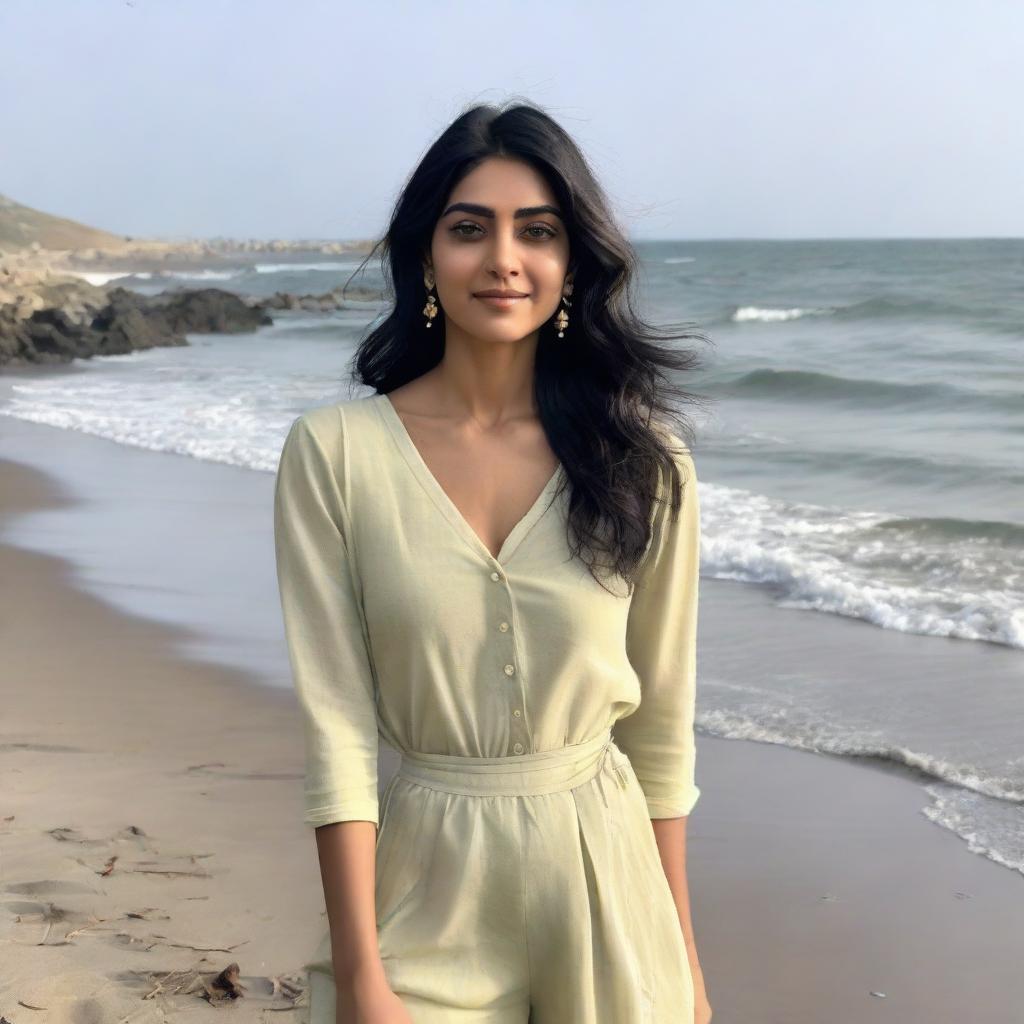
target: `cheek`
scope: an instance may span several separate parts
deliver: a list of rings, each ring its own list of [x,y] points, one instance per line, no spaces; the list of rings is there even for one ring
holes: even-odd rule
[[[560,302],[567,267],[563,261],[558,259],[550,259],[534,265],[532,277],[534,283],[535,297],[540,303],[549,306]]]
[[[560,289],[568,269],[568,261],[569,255],[566,247],[562,245],[550,245],[538,250],[529,264],[538,281],[548,288]]]
[[[435,253],[434,262],[438,276],[442,278],[450,285],[460,285],[473,280],[479,273],[479,259],[466,247],[447,246],[442,248]]]

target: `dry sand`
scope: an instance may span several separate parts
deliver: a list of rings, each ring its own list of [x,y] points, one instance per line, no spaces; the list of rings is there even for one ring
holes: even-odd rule
[[[172,971],[217,973],[237,962],[246,993],[233,1009],[247,1020],[263,1020],[261,1009],[294,1005],[284,992],[325,922],[313,833],[300,822],[301,739],[292,693],[254,684],[240,673],[179,658],[173,629],[123,615],[67,585],[68,565],[57,559],[0,546],[3,714],[0,723],[0,890],[0,1013],[14,1024],[30,1021],[104,1022],[164,1020],[168,1015],[196,1021],[221,1019],[216,1008],[197,995],[174,994],[181,980]],[[53,493],[45,479],[19,465],[0,464],[1,515],[16,504],[43,505]]]

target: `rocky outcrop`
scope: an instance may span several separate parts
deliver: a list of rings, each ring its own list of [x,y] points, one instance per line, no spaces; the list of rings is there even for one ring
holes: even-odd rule
[[[341,286],[328,292],[317,295],[301,295],[285,292],[278,292],[269,297],[252,300],[253,304],[265,309],[286,310],[304,310],[324,312],[344,308],[347,301],[374,302],[381,302],[384,296],[381,290],[362,287],[349,288],[343,292]]]
[[[104,294],[104,303],[98,308],[87,303],[73,312],[57,307],[37,308],[26,317],[17,317],[12,305],[0,308],[0,365],[67,362],[76,358],[121,354],[153,347],[187,345],[186,333],[230,333],[251,332],[274,321],[259,307],[251,306],[235,295],[220,289],[185,289],[148,297],[117,287]]]
[[[107,289],[90,284],[81,278],[54,273],[46,264],[31,263],[26,260],[9,257],[0,260],[0,310],[5,308],[14,319],[26,319],[37,310],[53,308],[61,309],[77,322],[84,322],[108,302]]]
[[[96,285],[67,271],[66,264],[52,253],[34,252],[0,256],[0,365],[66,362],[76,358],[125,353],[138,349],[187,344],[186,334],[248,332],[273,323],[269,310],[327,312],[345,307],[349,301],[380,302],[385,297],[379,289],[340,286],[319,295],[279,292],[267,297],[241,296],[221,288],[175,288],[150,297],[113,284]]]
[[[138,308],[151,320],[161,319],[170,331],[177,334],[194,333],[246,333],[255,331],[261,326],[273,324],[273,320],[259,304],[250,304],[237,295],[219,288],[179,289],[150,297],[146,297],[119,287],[110,290],[111,308],[127,311]]]

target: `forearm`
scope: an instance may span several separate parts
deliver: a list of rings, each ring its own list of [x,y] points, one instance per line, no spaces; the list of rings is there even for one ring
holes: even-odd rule
[[[316,828],[316,838],[332,944],[332,960],[337,984],[343,985],[356,977],[383,975],[376,928],[375,889],[375,861],[376,827],[372,821],[344,821]]]
[[[687,816],[673,818],[651,819],[663,868],[672,893],[686,945],[691,960],[696,959],[696,947],[691,916],[686,864],[686,854]]]

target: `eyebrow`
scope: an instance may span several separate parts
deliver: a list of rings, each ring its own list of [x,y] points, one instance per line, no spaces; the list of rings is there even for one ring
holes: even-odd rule
[[[443,213],[442,217],[457,211],[461,211],[493,219],[496,215],[494,209],[483,205],[465,202],[458,202],[449,206]],[[517,219],[544,213],[550,213],[562,219],[560,211],[556,207],[546,204],[529,207],[525,207],[515,210],[513,217]]]

